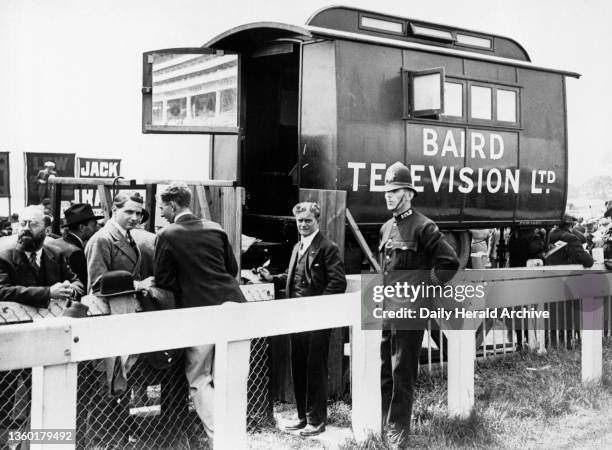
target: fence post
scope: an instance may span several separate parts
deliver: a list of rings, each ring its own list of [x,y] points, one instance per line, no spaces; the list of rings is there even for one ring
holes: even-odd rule
[[[250,340],[223,342],[215,344],[215,354],[214,377],[215,388],[214,433],[214,448],[235,450],[247,448],[246,432],[247,428],[247,383],[249,371]]]
[[[589,297],[581,299],[582,317],[581,322],[582,344],[581,348],[582,370],[582,382],[584,383],[601,381],[602,373],[602,367],[603,349],[602,345],[604,320],[603,313],[603,297]]]
[[[74,449],[76,440],[77,369],[77,362],[64,364],[32,368],[31,430],[44,430],[49,431],[53,429],[73,430],[73,443],[61,445],[55,444],[32,444],[30,449]]]
[[[362,441],[366,439],[369,433],[381,433],[381,413],[380,370],[380,352],[381,330],[362,330],[360,322],[352,327],[351,339],[352,409],[352,427],[354,436],[357,441]]]
[[[448,345],[448,409],[450,415],[465,418],[469,416],[474,405],[474,363],[476,354],[475,345],[475,331],[470,329],[464,330],[446,330]]]

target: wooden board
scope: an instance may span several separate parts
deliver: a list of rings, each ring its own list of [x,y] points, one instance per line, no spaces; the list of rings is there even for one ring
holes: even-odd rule
[[[244,188],[240,187],[235,188],[229,187],[210,187],[211,215],[212,220],[220,224],[227,234],[237,260],[239,267],[238,273],[240,273],[241,248],[242,220],[242,208],[244,200]]]
[[[311,189],[299,189],[299,201],[317,202],[321,207],[320,228],[321,232],[338,245],[340,252],[340,257],[344,259],[346,219],[346,191]],[[328,391],[330,398],[341,398],[348,387],[344,381],[344,374],[348,367],[348,363],[344,357],[344,335],[346,331],[342,328],[332,330],[330,337],[328,360]]]
[[[344,259],[346,210],[346,191],[307,189],[299,189],[299,201],[317,202],[321,206],[320,231],[337,244],[340,250],[340,257]]]

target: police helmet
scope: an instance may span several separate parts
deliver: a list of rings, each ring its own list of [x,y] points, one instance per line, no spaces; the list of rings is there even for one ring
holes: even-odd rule
[[[388,167],[385,173],[385,180],[384,191],[386,192],[401,189],[411,189],[416,197],[417,192],[412,183],[410,172],[407,166],[398,161]]]

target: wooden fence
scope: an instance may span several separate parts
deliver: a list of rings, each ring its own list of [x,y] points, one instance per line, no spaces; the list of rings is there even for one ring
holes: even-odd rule
[[[74,429],[76,425],[76,404],[77,362],[120,355],[133,354],[212,343],[216,344],[215,369],[215,449],[241,449],[247,447],[246,420],[250,338],[346,326],[351,327],[352,429],[356,440],[362,440],[371,432],[380,432],[381,418],[379,346],[381,332],[361,330],[361,302],[357,279],[352,279],[348,293],[335,295],[242,304],[229,303],[218,306],[79,319],[59,318],[30,323],[0,327],[0,371],[32,367],[32,390],[31,429]],[[534,278],[499,270],[490,270],[487,282],[495,285],[495,297],[488,299],[488,306],[500,307],[511,305],[533,304],[537,297],[543,302],[573,299],[577,293],[582,299],[582,321],[585,326],[582,331],[582,377],[585,382],[599,381],[602,374],[603,297],[611,294],[612,274],[600,271],[565,277],[542,272]],[[448,410],[451,415],[468,416],[474,405],[475,332],[471,330],[444,331],[448,337]]]

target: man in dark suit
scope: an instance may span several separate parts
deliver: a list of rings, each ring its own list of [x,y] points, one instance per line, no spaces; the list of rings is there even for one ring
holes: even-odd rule
[[[97,230],[97,221],[104,216],[96,216],[93,211],[91,205],[82,203],[78,203],[71,206],[64,212],[67,230],[63,237],[50,242],[50,245],[57,247],[66,260],[71,269],[76,273],[80,281],[86,286],[88,285],[87,268],[87,264],[84,251],[85,245]]]
[[[17,236],[8,237],[0,240],[0,301],[6,301],[15,302],[39,308],[47,308],[51,300],[67,300],[81,296],[84,291],[82,283],[68,265],[58,249],[50,245],[44,245],[45,238],[44,215],[41,208],[36,206],[28,206],[20,215],[18,232]]]
[[[317,203],[303,202],[296,205],[293,210],[301,240],[294,247],[287,272],[283,274],[273,276],[264,268],[257,269],[262,278],[285,288],[288,297],[302,297],[344,293],[346,286],[344,265],[340,257],[337,245],[325,237],[319,230],[320,207]],[[328,356],[330,329],[291,334],[291,363],[298,418],[297,422],[287,425],[286,430],[299,430],[300,436],[313,436],[324,432],[327,418],[327,392]]]
[[[217,305],[227,302],[244,302],[245,300],[236,280],[238,266],[226,233],[217,223],[200,219],[190,211],[191,192],[186,184],[173,182],[161,195],[161,215],[171,223],[159,232],[155,250],[155,286],[171,291],[175,294],[176,304],[180,308]],[[214,434],[213,425],[214,390],[213,372],[214,344],[186,348],[185,352],[186,362],[185,370],[195,408],[211,440]]]
[[[68,300],[80,297],[83,293],[83,286],[69,267],[59,251],[53,247],[44,244],[45,236],[44,215],[41,207],[29,206],[20,215],[17,235],[0,239],[0,302],[15,302],[38,308],[47,308],[52,300]],[[19,385],[24,382],[20,372],[0,372],[0,429],[10,429],[15,427],[11,411],[17,398],[16,393]]]

